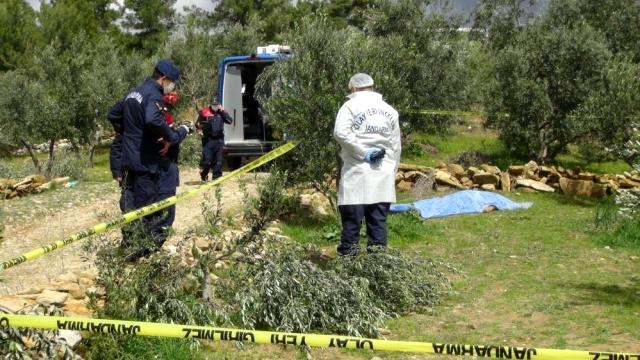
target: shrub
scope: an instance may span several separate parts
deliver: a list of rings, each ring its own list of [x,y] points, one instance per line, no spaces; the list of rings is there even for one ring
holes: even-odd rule
[[[367,254],[361,253],[353,257],[344,257],[336,259],[331,265],[335,270],[339,277],[346,278],[360,278],[365,279],[373,297],[373,301],[390,315],[425,309],[438,303],[443,294],[451,290],[449,281],[439,269],[442,265],[437,263],[430,259],[407,257],[394,250],[387,251],[376,251]]]
[[[265,253],[253,263],[235,269],[221,285],[220,294],[232,308],[238,322],[243,326],[253,328],[272,328],[289,332],[303,332],[316,331],[346,334],[354,336],[377,336],[379,327],[388,316],[376,303],[366,280],[362,278],[346,277],[331,270],[324,270],[306,258],[305,250],[295,243],[282,243],[267,247]]]
[[[197,294],[199,288],[191,274],[191,269],[181,264],[180,259],[159,253],[152,255],[148,259],[140,261],[134,266],[128,266],[116,244],[105,240],[97,252],[96,265],[99,272],[97,283],[105,289],[104,305],[98,308],[95,295],[91,296],[93,310],[100,316],[124,320],[133,320],[205,325],[220,323],[224,316],[213,304],[204,304],[199,302]]]
[[[71,151],[60,151],[52,165],[50,176],[54,178],[67,176],[74,180],[82,180],[85,174],[85,170],[88,166],[87,159]]]
[[[199,167],[202,151],[202,145],[200,136],[192,135],[185,138],[181,144],[180,144],[179,163],[181,165],[196,167]]]
[[[65,340],[58,338],[58,330],[24,329],[6,328],[0,327],[0,355],[4,360],[41,358],[45,359],[60,358],[66,360],[74,359],[74,351],[67,344]],[[42,305],[37,305],[30,309],[19,311],[18,314],[25,314],[44,316],[61,316],[63,312],[54,306],[47,307]],[[0,314],[4,312],[0,306]],[[27,342],[33,345],[27,346]]]

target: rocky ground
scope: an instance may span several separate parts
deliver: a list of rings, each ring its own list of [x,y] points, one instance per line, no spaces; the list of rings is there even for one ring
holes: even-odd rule
[[[5,227],[4,238],[0,243],[0,252],[2,261],[18,256],[25,252],[60,239],[71,234],[116,217],[120,214],[118,204],[119,190],[115,183],[86,183],[71,189],[59,189],[41,194],[7,201],[4,205]],[[12,311],[16,311],[27,305],[36,303],[51,304],[63,304],[67,314],[88,315],[85,305],[87,291],[93,291],[93,281],[96,273],[92,263],[92,255],[82,250],[83,242],[94,240],[83,239],[31,261],[16,266],[0,273],[0,305]],[[190,228],[202,221],[200,204],[204,200],[202,195],[177,204],[177,213],[174,225],[175,234],[164,246],[169,248]],[[237,211],[243,201],[237,178],[221,184],[224,208],[228,212]],[[197,169],[186,169],[181,172],[181,184],[177,193],[183,192],[201,185]],[[119,229],[113,229],[106,234],[110,237],[119,236]],[[253,183],[254,175],[247,175],[242,178],[249,184]],[[253,189],[253,185],[248,185],[249,190]]]

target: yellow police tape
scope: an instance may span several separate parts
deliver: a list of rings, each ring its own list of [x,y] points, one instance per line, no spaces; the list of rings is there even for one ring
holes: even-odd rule
[[[451,110],[428,109],[422,109],[417,111],[417,113],[427,115],[436,115],[459,116],[483,116],[485,112],[477,111],[473,111]]]
[[[12,259],[5,261],[0,264],[0,272],[14,266],[36,258],[69,244],[86,237],[102,233],[111,228],[118,227],[150,214],[171,206],[183,200],[191,198],[225,181],[255,169],[267,163],[284,154],[294,148],[298,144],[295,142],[288,142],[244,166],[223,176],[189,191],[168,198],[133,211],[126,213],[119,217],[108,222],[101,223],[89,228],[52,243],[30,251]]]
[[[292,345],[327,348],[331,347],[385,351],[466,356],[473,356],[483,358],[510,359],[547,360],[640,360],[640,354],[548,349],[525,347],[519,347],[415,342],[373,339],[335,335],[307,334],[235,329],[187,325],[71,317],[0,314],[0,327],[23,328],[33,328],[55,330],[72,330],[96,333],[177,338],[190,338],[217,341],[241,341],[247,343]]]

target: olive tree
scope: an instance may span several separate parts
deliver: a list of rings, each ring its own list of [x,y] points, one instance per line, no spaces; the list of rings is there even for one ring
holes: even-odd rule
[[[578,119],[571,115],[590,97],[593,90],[602,86],[602,74],[611,56],[601,35],[586,23],[572,27],[566,26],[550,27],[542,20],[528,27],[517,36],[513,44],[498,52],[495,65],[492,70],[493,81],[485,99],[488,116],[488,125],[497,129],[502,139],[512,150],[541,162],[552,159],[582,135],[581,126],[572,120],[587,121],[589,119]]]
[[[296,182],[311,184],[326,195],[332,194],[326,176],[339,167],[338,146],[332,137],[335,116],[349,91],[347,85],[350,77],[357,72],[367,72],[374,78],[377,90],[400,112],[402,128],[405,133],[416,128],[424,127],[425,120],[417,115],[419,109],[426,106],[442,106],[461,102],[455,84],[462,84],[452,72],[459,71],[461,62],[457,61],[456,44],[445,42],[443,35],[434,35],[429,31],[404,34],[405,27],[383,19],[381,14],[371,13],[371,21],[365,31],[352,27],[340,28],[326,17],[319,15],[305,18],[294,30],[284,35],[284,41],[292,47],[294,55],[287,61],[281,61],[270,67],[260,77],[258,83],[258,96],[268,119],[279,132],[301,141],[298,149],[283,162]],[[406,10],[406,4],[391,5],[383,10],[399,16],[401,7]],[[424,15],[417,12],[415,21],[423,21]],[[448,29],[443,25],[430,28]],[[454,85],[444,85],[449,79]]]

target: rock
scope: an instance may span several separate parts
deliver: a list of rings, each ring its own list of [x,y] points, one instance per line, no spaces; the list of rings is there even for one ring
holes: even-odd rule
[[[469,178],[473,178],[473,176],[477,173],[479,173],[483,171],[478,168],[473,166],[470,166],[467,170],[467,176],[468,174]]]
[[[579,180],[590,181],[590,182],[594,181],[594,174],[587,172],[583,173],[581,173],[577,175],[577,176]]]
[[[488,184],[492,184],[494,185],[498,184],[499,180],[498,176],[495,175],[490,173],[484,172],[480,172],[473,175],[473,182],[480,185]]]
[[[456,178],[447,172],[439,170],[436,170],[435,177],[438,184],[444,185],[461,189],[462,188],[464,188],[457,178]]]
[[[49,290],[44,290],[36,299],[37,303],[45,305],[56,305],[60,306],[64,304],[68,297],[68,293]]]
[[[21,310],[26,307],[29,303],[23,299],[17,298],[10,296],[0,296],[0,310],[5,309],[15,313]]]
[[[405,171],[403,172],[410,171],[428,171],[430,168],[426,166],[415,165],[409,164],[400,163],[398,169],[400,171]]]
[[[208,239],[201,237],[196,237],[194,241],[195,246],[202,251],[206,251],[210,249],[211,248],[211,244]]]
[[[466,173],[464,169],[461,165],[457,164],[448,164],[447,167],[448,171],[457,178],[460,179],[465,176]]]
[[[537,191],[548,192],[552,192],[556,191],[552,187],[537,181],[530,179],[517,179],[516,182],[517,185],[520,186],[533,189]]]
[[[604,175],[602,176],[595,176],[594,182],[595,182],[599,184],[608,184],[609,182],[608,176]]]
[[[322,217],[329,215],[330,204],[327,198],[321,194],[317,192],[313,194],[304,194],[300,195],[300,202],[301,206],[307,208],[306,210],[310,212],[313,216]]]
[[[556,171],[552,168],[545,166],[539,166],[538,171],[539,174],[543,176],[547,176],[553,173],[556,173]]]
[[[513,166],[509,166],[508,171],[509,174],[515,176],[519,176],[523,174],[524,174],[525,169],[524,166],[519,166],[511,165]]]
[[[538,181],[544,184],[547,184],[548,183],[548,179],[547,177],[543,177]]]
[[[397,188],[397,190],[401,192],[406,192],[410,191],[414,183],[402,180],[398,183]]]
[[[282,234],[282,230],[278,227],[274,226],[270,227],[269,226],[266,230],[272,233],[277,234]]]
[[[509,172],[504,172],[500,174],[500,180],[501,190],[505,192],[510,192],[511,190],[511,177]]]
[[[397,185],[400,181],[405,179],[405,177],[404,173],[399,171],[400,172],[397,172],[395,180]]]
[[[72,297],[73,299],[80,300],[85,298],[86,296],[85,290],[83,288],[76,284],[76,286],[68,290],[68,292]]]
[[[35,286],[19,292],[18,291],[18,295],[27,295],[40,294],[44,289],[43,287],[39,286]]]
[[[627,189],[640,187],[640,182],[636,182],[622,176],[621,176],[617,178],[619,187],[623,189]]]
[[[65,274],[63,274],[58,277],[58,281],[65,283],[75,283],[79,282],[79,277],[75,274],[71,272]]]
[[[441,161],[437,161],[436,165],[435,166],[436,169],[445,170],[447,169],[447,165],[443,162]]]
[[[502,172],[501,171],[498,167],[491,165],[485,164],[483,164],[479,167],[486,172],[491,174],[498,175]]]
[[[404,180],[410,182],[415,182],[416,178],[420,173],[419,171],[409,171],[404,173]]]
[[[165,253],[169,256],[173,256],[178,255],[177,248],[177,246],[173,245],[167,245],[163,247],[164,254]],[[85,279],[81,279],[80,281],[81,285]]]
[[[534,172],[530,170],[525,170],[524,178],[531,179],[535,181],[539,181],[540,179],[540,177]]]
[[[539,166],[538,165],[534,160],[530,161],[526,164],[524,165],[525,171],[530,171],[534,173],[538,170]]]
[[[106,295],[106,291],[101,287],[100,287],[93,286],[86,289],[86,293],[89,294],[99,297],[102,297]]]
[[[0,189],[4,190],[5,189],[9,189],[13,187],[15,185],[16,181],[8,178],[0,178]]]
[[[460,183],[461,182],[463,186],[468,187],[472,187],[474,185],[472,180],[465,176],[460,179]]]
[[[563,174],[565,174],[566,173],[566,169],[564,167],[560,166],[559,165],[556,169],[558,173]]]
[[[82,337],[80,333],[78,331],[66,330],[59,330],[58,333],[58,339],[64,339],[67,344],[71,349],[75,349],[80,343],[82,341]]]
[[[496,189],[495,185],[493,184],[484,184],[480,186],[483,190],[490,191],[495,191]]]
[[[96,279],[98,273],[97,269],[93,268],[91,269],[82,271],[77,274],[81,279],[86,279],[92,282]]]
[[[580,180],[576,180],[562,177],[559,182],[560,186],[563,193],[569,195],[573,195],[587,197],[604,197],[607,192],[607,185],[594,183],[592,181]]]

